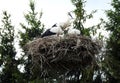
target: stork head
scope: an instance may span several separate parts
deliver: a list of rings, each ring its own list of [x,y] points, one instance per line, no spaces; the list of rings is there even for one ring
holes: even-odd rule
[[[60,26],[63,31],[67,30],[71,25],[70,21],[68,19],[66,22],[62,23],[60,23]]]

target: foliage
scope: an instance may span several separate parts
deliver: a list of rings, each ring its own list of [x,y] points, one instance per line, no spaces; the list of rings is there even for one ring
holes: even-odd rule
[[[24,31],[25,29],[25,34],[24,32],[20,32],[20,38],[21,36],[20,45],[22,47],[27,43],[30,41],[34,40],[35,38],[40,37],[42,32],[43,32],[44,25],[42,24],[40,18],[41,20],[42,14],[42,13],[41,11],[38,15],[38,12],[35,11],[35,2],[31,0],[30,1],[30,5],[29,3],[30,9],[30,11],[28,11],[28,14],[25,14],[25,19],[27,23],[27,25],[23,24],[25,23],[20,23],[21,26]],[[25,75],[27,80],[29,80],[35,77],[33,76],[32,76],[30,71],[31,65],[32,64],[31,61],[31,57],[30,56],[26,56],[29,58],[25,61],[24,65],[25,63],[25,72],[26,70]],[[25,53],[24,57],[26,55]]]
[[[82,25],[88,20],[86,19],[90,19],[93,18],[93,14],[96,13],[96,10],[93,11],[89,14],[88,15],[85,9],[84,9],[86,1],[84,0],[71,0],[76,9],[73,11],[75,14],[75,18],[76,16],[73,27],[76,28],[81,31],[81,35],[89,36],[90,37],[92,35],[96,34],[98,29],[100,29],[100,25],[104,22],[103,21],[102,19],[100,24],[99,22],[99,24],[86,28]]]
[[[103,19],[100,19],[101,22],[99,24],[95,25],[92,26],[87,28],[88,27],[84,27],[85,22],[86,24],[87,19],[89,19],[93,18],[93,14],[96,13],[96,10],[93,11],[89,14],[88,15],[85,9],[84,9],[86,1],[84,0],[71,0],[74,6],[75,6],[75,10],[73,12],[75,13],[75,17],[76,17],[74,21],[73,27],[79,29],[81,31],[81,35],[90,37],[91,39],[93,35],[94,37],[95,34],[99,34],[98,37],[98,39],[102,40],[103,38],[102,34],[97,32],[98,29],[101,29],[101,25],[104,23]],[[98,71],[98,67],[94,66],[90,67],[86,69],[81,71],[83,73],[79,74],[79,76],[83,76],[79,79],[81,81],[79,82],[85,83],[89,83],[93,82],[93,78],[95,74],[94,73],[94,72]],[[99,56],[96,57],[99,58]],[[97,67],[97,70],[96,69]]]
[[[107,10],[106,13],[109,21],[106,23],[106,30],[109,31],[110,31],[110,36],[108,40],[107,39],[107,43],[106,50],[107,48],[106,55],[104,62],[104,68],[107,78],[106,78],[109,82],[110,83],[114,82],[115,80],[117,83],[120,82],[120,1],[118,0],[112,0],[111,6],[112,4],[113,9]]]
[[[0,82],[5,83],[9,83],[7,82],[12,83],[24,82],[24,79],[20,78],[22,77],[22,74],[17,67],[18,65],[19,63],[20,65],[21,60],[16,60],[15,58],[16,52],[14,46],[14,42],[15,34],[14,36],[15,31],[14,30],[14,26],[11,25],[10,14],[8,14],[5,10],[3,13],[3,17],[2,22],[3,24],[1,29],[0,30],[0,67],[2,70],[2,72],[0,74]]]
[[[44,25],[42,24],[40,20],[42,16],[42,12],[41,11],[38,18],[38,12],[35,12],[35,5],[34,1],[30,0],[30,5],[29,3],[30,9],[30,11],[28,11],[28,14],[25,14],[25,19],[27,23],[27,25],[23,24],[25,23],[20,23],[21,27],[25,30],[25,33],[21,32],[20,31],[20,36],[22,40],[20,42],[21,47],[22,46],[26,44],[28,42],[34,39],[35,38],[40,36],[43,31],[43,29]]]

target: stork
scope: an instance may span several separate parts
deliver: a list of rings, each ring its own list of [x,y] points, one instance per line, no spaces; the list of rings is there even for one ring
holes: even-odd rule
[[[72,15],[71,16],[71,12],[68,12],[68,16],[71,18],[69,18],[70,22],[69,20],[70,24],[71,25],[67,27],[65,31],[67,32],[67,35],[76,35],[76,36],[81,34],[80,31],[80,30],[73,28],[73,23],[74,19]]]
[[[74,19],[69,11],[68,14],[69,15],[71,19],[70,20],[72,21],[71,26],[67,27],[66,30],[67,33],[66,34],[71,37],[76,37],[76,46],[80,46],[79,45],[81,41],[79,37],[81,35],[81,31],[75,28],[73,28],[73,23]]]
[[[56,35],[59,36],[61,34],[63,34],[63,31],[61,27],[57,26],[57,24],[54,24],[51,28],[47,29],[41,36],[42,38],[48,36]]]
[[[68,35],[72,35],[76,36],[80,35],[80,31],[77,29],[73,28],[69,28],[67,33]]]

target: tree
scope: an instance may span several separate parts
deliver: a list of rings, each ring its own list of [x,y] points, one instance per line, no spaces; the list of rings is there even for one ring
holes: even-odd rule
[[[85,11],[83,7],[84,7],[84,5],[85,1],[83,0],[71,0],[73,4],[76,8],[74,11],[76,18],[75,22],[74,23],[74,27],[80,30],[83,36],[84,32],[83,34],[84,27],[82,23],[83,23],[83,21],[87,18],[84,17],[85,13]]]
[[[44,26],[41,22],[41,20],[40,20],[42,16],[42,12],[41,11],[38,15],[38,12],[35,11],[35,5],[34,1],[30,0],[30,5],[29,3],[30,9],[30,11],[28,11],[28,14],[25,14],[25,19],[27,23],[27,25],[23,24],[25,23],[20,23],[20,24],[23,29],[24,31],[25,29],[25,34],[24,32],[20,32],[21,41],[20,42],[20,46],[22,47],[27,43],[30,41],[34,40],[35,38],[40,37],[42,32],[43,32]],[[31,57],[29,56],[27,56],[28,58],[25,62],[26,67],[25,65],[25,72],[26,70],[25,75],[27,80],[36,79],[37,77],[35,75],[33,76],[30,71],[31,65],[32,65],[31,61]],[[26,56],[26,55],[27,54],[23,55]]]
[[[113,83],[114,82],[119,83],[120,81],[120,1],[118,0],[112,0],[111,6],[114,8],[111,9],[106,11],[107,16],[109,21],[105,24],[107,25],[105,26],[107,31],[110,31],[109,39],[107,40],[107,44],[106,49],[106,51],[107,49],[106,54],[103,66],[104,66],[104,70],[106,74],[106,79],[109,83]]]
[[[35,38],[40,36],[43,31],[44,27],[44,26],[41,22],[41,20],[40,20],[42,16],[42,12],[41,11],[38,15],[38,12],[35,11],[35,5],[34,1],[30,0],[30,5],[29,3],[30,9],[31,10],[27,12],[29,13],[24,15],[25,17],[25,19],[27,23],[27,25],[23,24],[25,23],[20,23],[21,27],[25,30],[25,33],[21,32],[20,31],[20,36],[22,40],[20,42],[21,47],[22,46],[26,44],[28,42],[34,39]],[[39,18],[38,16],[39,14]]]
[[[73,11],[75,15],[75,19],[73,23],[73,27],[76,28],[81,31],[81,35],[90,37],[91,39],[92,37],[92,35],[99,34],[98,39],[102,40],[103,36],[99,33],[97,33],[97,30],[100,29],[103,22],[102,18],[101,21],[99,24],[91,26],[92,27],[84,27],[84,23],[86,23],[87,19],[89,19],[93,18],[93,14],[97,11],[95,10],[93,11],[89,14],[88,15],[85,9],[84,9],[86,1],[87,0],[71,0],[74,6],[75,6],[75,10]],[[85,69],[80,70],[76,71],[80,73],[77,75],[77,79],[78,78],[77,80],[80,82],[85,83],[91,83],[94,81],[93,78],[94,74],[95,76],[94,72],[99,71],[95,69],[98,68],[96,64],[97,61],[94,62],[96,63],[92,65],[94,66],[91,66]],[[79,78],[81,74],[81,78],[79,80]],[[99,57],[98,55],[97,57]]]
[[[12,83],[24,82],[24,79],[22,79],[22,74],[17,67],[20,63],[21,61],[22,60],[17,60],[15,59],[16,53],[14,45],[15,34],[13,33],[15,33],[14,26],[11,25],[11,21],[10,16],[12,15],[8,14],[5,10],[3,13],[3,17],[2,22],[3,24],[1,29],[0,30],[0,67],[2,70],[2,72],[0,74],[0,82],[5,83],[9,83],[7,82]]]
[[[73,11],[75,14],[75,19],[73,25],[74,28],[76,28],[81,31],[81,35],[87,36],[91,36],[93,33],[93,35],[97,33],[97,29],[100,29],[100,26],[102,22],[101,20],[101,23],[100,23],[95,26],[96,25],[86,28],[88,27],[84,27],[84,23],[88,20],[86,19],[90,19],[93,18],[93,14],[97,11],[95,10],[93,11],[89,14],[88,15],[85,9],[84,9],[86,1],[87,0],[71,0],[71,1],[75,7],[75,10]]]

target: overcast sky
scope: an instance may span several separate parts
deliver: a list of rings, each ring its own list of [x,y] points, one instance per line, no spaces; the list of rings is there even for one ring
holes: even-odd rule
[[[45,27],[49,27],[51,26],[55,23],[64,22],[66,19],[67,21],[67,12],[68,12],[74,9],[74,7],[71,2],[71,0],[35,0],[36,7],[36,11],[39,12],[42,10],[43,11],[42,22],[47,26]],[[29,0],[0,0],[0,20],[2,17],[2,11],[6,10],[7,11],[13,16],[11,17],[13,25],[17,26],[18,27],[20,22],[24,22],[25,18],[24,20],[24,15],[29,9]],[[86,9],[88,13],[93,10],[96,10],[97,8],[98,12],[94,15],[94,19],[87,22],[87,26],[89,26],[95,24],[99,21],[99,18],[103,17],[104,19],[105,15],[104,10],[109,9],[110,7],[110,1],[112,0],[87,0],[86,6],[85,9]],[[0,24],[1,26],[1,22]]]

